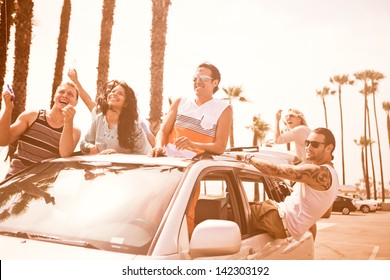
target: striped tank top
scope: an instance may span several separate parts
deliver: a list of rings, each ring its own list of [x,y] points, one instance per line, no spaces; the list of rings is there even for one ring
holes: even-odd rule
[[[58,128],[54,128],[49,125],[46,119],[46,110],[40,110],[37,119],[32,124],[20,137],[18,141],[18,145],[8,171],[7,177],[8,177],[22,170],[35,163],[37,163],[50,158],[60,157],[59,148],[59,143],[63,127]]]
[[[169,137],[169,143],[173,143],[176,137],[187,136],[190,140],[195,142],[210,143],[214,142],[216,135],[217,124],[220,116],[230,104],[222,100],[214,98],[200,106],[198,106],[193,98],[182,97],[179,104],[176,118],[173,129]],[[192,150],[198,154],[202,151]]]

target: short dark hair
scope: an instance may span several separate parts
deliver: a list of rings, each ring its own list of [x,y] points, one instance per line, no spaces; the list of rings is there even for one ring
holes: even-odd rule
[[[221,75],[217,67],[212,64],[208,62],[202,62],[198,67],[198,68],[202,68],[201,67],[209,69],[211,71],[211,75],[214,80],[218,80],[218,84],[220,83],[221,79]],[[213,93],[215,93],[219,89],[218,85],[214,88]]]
[[[332,160],[334,159],[333,152],[336,146],[336,143],[335,138],[333,134],[329,129],[321,127],[314,129],[313,132],[319,134],[324,135],[325,139],[325,145],[333,144],[333,148],[331,152]]]

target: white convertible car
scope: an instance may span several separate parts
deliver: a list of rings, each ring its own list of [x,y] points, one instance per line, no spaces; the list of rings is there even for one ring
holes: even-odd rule
[[[299,242],[290,238],[275,239],[265,232],[254,230],[250,222],[250,204],[270,198],[280,201],[289,193],[288,183],[278,178],[265,176],[252,166],[239,162],[230,153],[223,156],[190,159],[166,157],[154,158],[142,156],[115,154],[111,155],[79,156],[43,162],[25,170],[0,184],[0,259],[166,259],[190,260],[195,259],[314,259],[314,248],[312,235],[308,231]],[[195,210],[195,230],[189,238],[186,214],[190,200],[200,185],[200,194]],[[257,155],[279,162],[288,162],[287,158],[273,156],[269,153],[258,152]]]

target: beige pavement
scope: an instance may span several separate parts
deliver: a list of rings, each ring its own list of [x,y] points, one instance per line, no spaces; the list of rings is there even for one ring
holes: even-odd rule
[[[317,236],[315,243],[315,260],[390,260],[390,211],[378,211],[374,213],[369,213],[365,214],[359,211],[355,212],[351,212],[348,216],[334,211],[329,219],[322,219],[317,225],[318,229]]]

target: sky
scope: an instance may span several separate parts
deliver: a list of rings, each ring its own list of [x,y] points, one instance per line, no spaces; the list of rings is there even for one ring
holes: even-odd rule
[[[390,1],[384,0],[228,0],[173,0],[169,9],[164,78],[164,110],[167,110],[168,97],[173,98],[194,93],[191,79],[198,65],[205,60],[219,67],[222,77],[220,87],[241,86],[245,97],[251,101],[247,103],[234,102],[235,145],[240,146],[252,145],[252,132],[246,128],[251,124],[253,116],[258,114],[274,129],[276,110],[282,109],[284,113],[290,108],[296,108],[303,112],[310,128],[325,127],[324,112],[321,99],[316,96],[316,91],[330,85],[329,78],[335,75],[350,74],[369,69],[383,73],[386,78],[381,81],[376,97],[376,102],[385,179],[385,187],[389,188],[390,176],[390,152],[387,138],[386,115],[382,107],[382,101],[390,102],[390,39],[389,35],[390,17]],[[141,115],[147,119],[149,112],[150,90],[150,54],[151,0],[117,0],[116,5],[112,39],[109,78],[125,80],[137,94]],[[62,0],[35,0],[34,13],[33,41],[31,48],[26,109],[46,108],[49,104],[54,70]],[[73,1],[66,60],[66,68],[75,67],[79,74],[79,78],[85,89],[94,97],[96,92],[97,69],[102,0]],[[363,177],[360,156],[360,148],[352,141],[363,136],[363,97],[359,92],[362,88],[361,84],[343,88],[342,98],[344,122],[346,184],[354,184]],[[327,97],[328,123],[336,138],[335,166],[342,182],[339,105],[337,95]],[[77,106],[76,122],[84,132],[88,129],[90,117],[87,108],[80,102]],[[6,81],[12,84],[13,54],[10,50]],[[376,179],[380,180],[378,153],[375,145],[373,151]],[[272,129],[267,135],[266,140],[274,139]],[[377,143],[376,132],[373,128],[371,138]],[[226,97],[221,89],[215,96]]]

